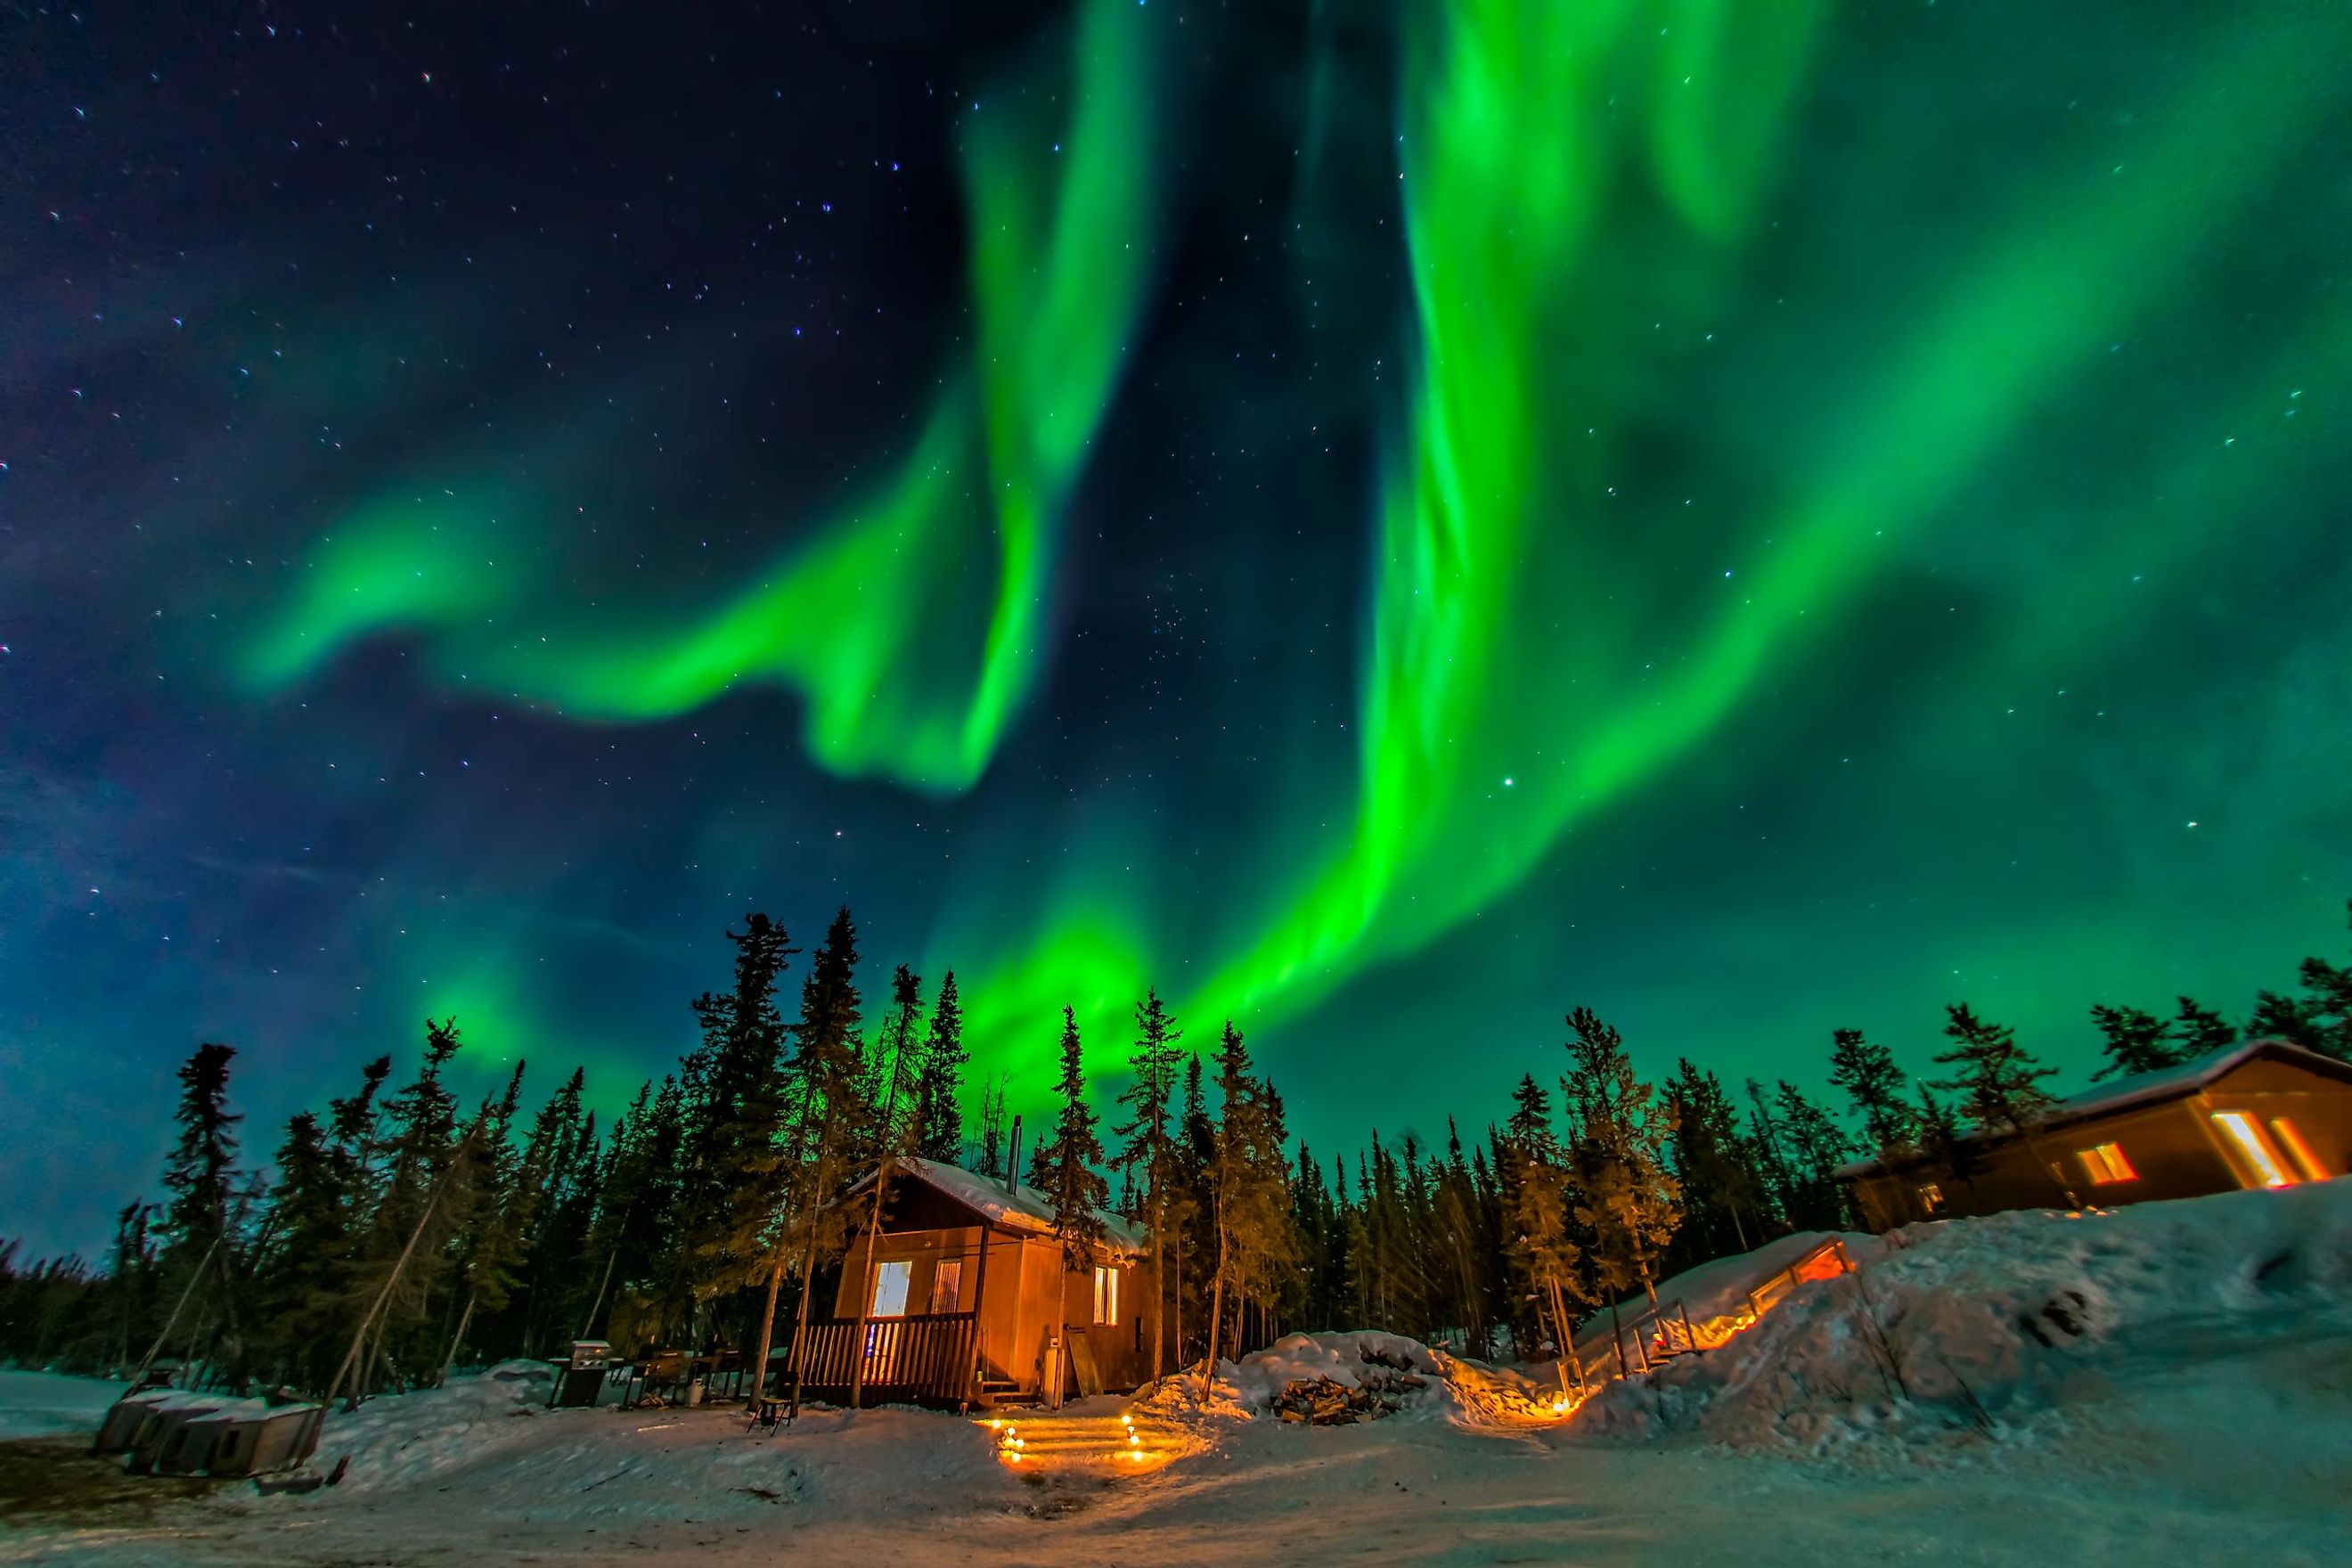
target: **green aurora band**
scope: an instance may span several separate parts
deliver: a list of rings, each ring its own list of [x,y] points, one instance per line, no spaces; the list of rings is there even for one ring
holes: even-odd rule
[[[1059,94],[1016,95],[967,119],[964,151],[978,343],[971,363],[956,373],[897,477],[716,615],[687,625],[588,626],[548,595],[556,576],[496,566],[495,522],[531,507],[488,479],[440,503],[389,496],[363,508],[320,542],[303,596],[244,661],[249,683],[273,689],[305,677],[351,640],[379,630],[431,630],[436,665],[447,674],[553,705],[579,720],[629,722],[677,717],[746,683],[783,683],[804,694],[809,752],[841,775],[881,774],[932,791],[962,791],[978,779],[1036,676],[1057,525],[1117,380],[1147,288],[1160,133],[1145,20],[1118,0],[1089,0],[1076,28],[1073,106],[1066,124],[1042,123],[1036,109]],[[980,625],[966,625],[964,578],[993,572],[994,590]],[[977,666],[968,683],[941,687],[935,671]],[[952,653],[938,647],[941,626],[961,634]],[[526,616],[535,630],[528,640],[509,630]]]
[[[1412,6],[1404,35],[1398,139],[1414,360],[1372,527],[1353,800],[1328,844],[1239,913],[1212,955],[1174,939],[1136,899],[1083,868],[1034,895],[1024,921],[999,889],[934,932],[929,965],[962,971],[971,1041],[991,1071],[1042,1061],[1062,1004],[1108,1041],[1148,982],[1177,994],[1180,1013],[1260,1025],[1299,1014],[1369,967],[1419,951],[1522,884],[1565,837],[1632,796],[1723,727],[1765,684],[1800,670],[1920,534],[1966,524],[1950,510],[1962,486],[2150,311],[2263,193],[2262,172],[2305,143],[2330,102],[2346,22],[2221,28],[2144,156],[2097,179],[2069,168],[2019,194],[2007,227],[1946,268],[1904,333],[1827,375],[1818,450],[1706,518],[1678,492],[1620,497],[1612,486],[1638,435],[1619,410],[1665,324],[1704,321],[1738,295],[1826,41],[1827,0],[1459,0]],[[826,769],[955,793],[975,784],[1036,680],[1057,530],[1149,293],[1162,110],[1142,7],[1090,0],[1080,18],[1069,155],[1049,165],[1018,111],[973,116],[966,152],[978,345],[891,484],[711,618],[524,645],[509,629],[539,598],[481,564],[480,535],[459,513],[501,505],[494,493],[425,511],[408,502],[365,508],[320,545],[303,601],[249,655],[256,684],[285,686],[372,630],[428,630],[436,668],[604,721],[681,714],[746,681],[784,683],[805,696],[809,752]],[[2241,495],[2203,447],[2173,476],[2178,523],[2158,550],[2186,557]],[[994,596],[948,661],[936,631],[959,583],[937,563],[992,563]],[[2352,363],[2352,336],[2339,310],[2305,323],[2331,374]],[[1655,554],[1696,563],[1678,577],[1631,570]],[[2074,636],[2129,611],[2088,605]],[[2244,401],[2269,400],[2269,382],[2247,376]]]

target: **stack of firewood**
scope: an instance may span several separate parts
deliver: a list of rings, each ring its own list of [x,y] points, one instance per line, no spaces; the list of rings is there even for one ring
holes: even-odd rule
[[[1365,1370],[1353,1389],[1327,1376],[1291,1382],[1274,1400],[1272,1407],[1281,1421],[1319,1425],[1342,1425],[1382,1417],[1401,1409],[1413,1393],[1426,1386],[1426,1379],[1412,1372],[1408,1359],[1367,1350],[1363,1356]]]

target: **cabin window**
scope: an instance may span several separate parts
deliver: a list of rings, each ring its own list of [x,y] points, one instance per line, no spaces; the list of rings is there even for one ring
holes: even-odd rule
[[[951,1314],[961,1310],[961,1279],[962,1262],[961,1258],[939,1260],[933,1276],[929,1310],[934,1314]]]
[[[912,1266],[910,1260],[884,1261],[877,1265],[874,1284],[869,1315],[877,1318],[899,1317],[906,1315]]]
[[[2118,1143],[2109,1142],[2078,1152],[2078,1156],[2094,1184],[2105,1184],[2136,1180],[2137,1173]]]
[[[1118,1321],[1118,1274],[1115,1268],[1097,1267],[1094,1271],[1094,1306],[1093,1321],[1097,1324],[1114,1324]]]
[[[2328,1179],[2327,1173],[2292,1122],[2283,1117],[2271,1120],[2270,1125],[2280,1144],[2307,1181],[2323,1181]]]
[[[1922,1210],[1930,1215],[1939,1211],[1944,1207],[1944,1198],[1939,1184],[1928,1183],[1917,1186],[1916,1194]]]
[[[2274,1188],[2293,1184],[2296,1179],[2284,1171],[2266,1135],[2252,1116],[2241,1111],[2213,1112],[2212,1121],[2225,1132],[2245,1159],[2261,1186]]]

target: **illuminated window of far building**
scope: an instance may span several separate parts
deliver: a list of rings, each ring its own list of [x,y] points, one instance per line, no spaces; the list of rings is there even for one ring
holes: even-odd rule
[[[2292,1122],[2282,1117],[2271,1120],[2270,1126],[2279,1143],[2307,1181],[2324,1181],[2329,1179],[2326,1172]]]
[[[1916,1187],[1916,1194],[1923,1211],[1931,1215],[1940,1211],[1944,1205],[1944,1199],[1939,1184],[1927,1183]]]
[[[962,1263],[961,1259],[943,1259],[937,1263],[932,1279],[929,1312],[935,1314],[951,1314],[960,1310],[961,1279]]]
[[[1118,1321],[1118,1270],[1108,1267],[1097,1267],[1094,1271],[1094,1303],[1093,1322],[1099,1324],[1115,1324]]]
[[[2213,1112],[2212,1121],[2225,1133],[2249,1165],[2259,1185],[2274,1188],[2295,1184],[2296,1178],[2284,1170],[2262,1128],[2249,1114],[2238,1111]]]
[[[2137,1178],[2137,1173],[2118,1143],[2109,1142],[2078,1152],[2078,1157],[2094,1184],[2105,1184],[2130,1181]]]

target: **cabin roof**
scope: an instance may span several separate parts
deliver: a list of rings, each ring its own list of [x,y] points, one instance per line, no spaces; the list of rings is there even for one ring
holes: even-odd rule
[[[1011,1185],[948,1163],[910,1156],[896,1156],[891,1163],[894,1171],[920,1181],[957,1203],[1007,1228],[1040,1235],[1052,1234],[1057,1214],[1048,1195],[1027,1185]],[[1140,1228],[1109,1211],[1098,1210],[1108,1245],[1116,1251],[1132,1254],[1144,1250],[1148,1241]],[[876,1174],[870,1172],[851,1186],[852,1194],[872,1184]]]
[[[2060,1100],[2039,1125],[2041,1129],[2054,1129],[2202,1091],[2256,1057],[2280,1061],[2341,1080],[2352,1083],[2352,1067],[2284,1039],[2259,1037],[2211,1051],[2173,1066],[2130,1076],[2093,1087]],[[1841,1165],[1832,1174],[1843,1179],[1885,1170],[1889,1162],[1876,1155]],[[2013,1131],[1977,1129],[1964,1135],[1966,1141],[1997,1144],[2018,1136]],[[1911,1157],[1898,1157],[1893,1163],[1905,1168],[1915,1163]]]

